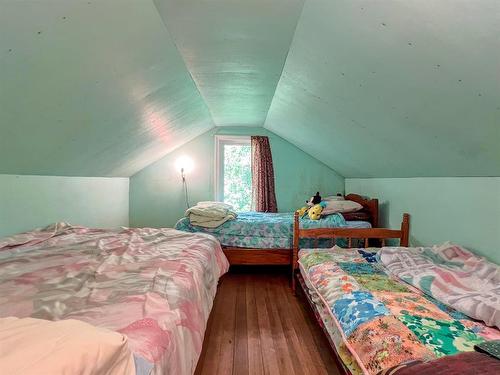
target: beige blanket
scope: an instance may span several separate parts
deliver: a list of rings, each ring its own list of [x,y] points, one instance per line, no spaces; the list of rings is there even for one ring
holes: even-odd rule
[[[194,225],[209,228],[215,228],[221,225],[227,221],[235,219],[238,215],[233,211],[232,206],[221,202],[216,202],[206,201],[204,202],[198,202],[197,205],[190,208],[185,212],[185,216],[189,218],[192,225]]]
[[[0,373],[12,375],[57,375],[61,374],[110,375],[135,375],[134,357],[128,347],[127,338],[122,334],[93,326],[77,320],[61,320],[56,322],[38,319],[9,317],[0,319]]]

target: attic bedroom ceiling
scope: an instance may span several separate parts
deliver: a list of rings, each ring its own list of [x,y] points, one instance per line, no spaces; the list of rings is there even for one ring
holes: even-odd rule
[[[209,111],[168,33],[152,1],[122,0],[72,1],[64,0],[20,1],[0,0],[0,173],[93,176],[130,176],[163,156],[174,148],[192,139],[213,127]]]
[[[311,0],[305,4],[285,66],[265,123],[265,127],[293,143],[346,177],[478,176],[500,176],[500,0],[415,0],[393,1]]]
[[[264,126],[347,177],[469,176],[500,176],[500,3],[496,0],[403,0],[305,0],[104,0],[94,1],[42,0],[34,1],[0,0],[0,173],[93,176],[129,176],[212,127],[229,125]]]
[[[215,1],[183,0],[155,0],[158,9],[208,107],[217,126],[232,125],[261,126],[264,122],[280,76],[303,4],[303,0],[219,0]]]

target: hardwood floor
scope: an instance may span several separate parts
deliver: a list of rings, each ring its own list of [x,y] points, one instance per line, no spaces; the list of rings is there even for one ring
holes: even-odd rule
[[[218,375],[239,374],[258,375],[263,374],[304,375],[339,374],[327,341],[322,332],[302,301],[292,295],[287,274],[282,269],[272,268],[236,268],[222,278],[208,325],[202,352],[195,375]]]

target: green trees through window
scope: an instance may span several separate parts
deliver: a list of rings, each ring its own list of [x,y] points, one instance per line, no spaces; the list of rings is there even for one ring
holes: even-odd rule
[[[223,198],[224,202],[232,205],[236,211],[250,211],[251,207],[252,182],[251,171],[251,145],[234,145],[226,144],[224,147],[224,166],[223,177],[224,181],[223,188]]]

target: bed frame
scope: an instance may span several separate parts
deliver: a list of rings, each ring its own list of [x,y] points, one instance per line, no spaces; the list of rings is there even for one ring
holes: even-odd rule
[[[340,374],[347,375],[352,374],[344,365],[339,355],[336,350],[332,339],[328,333],[315,306],[307,290],[304,279],[299,271],[298,261],[299,243],[300,239],[305,238],[330,238],[335,241],[339,238],[348,239],[348,248],[352,248],[353,239],[362,240],[363,247],[368,247],[370,240],[377,240],[382,247],[388,239],[399,239],[400,246],[407,247],[409,242],[409,214],[404,212],[400,230],[396,230],[380,228],[361,229],[351,228],[341,228],[301,229],[299,225],[299,219],[297,213],[294,218],[294,237],[293,260],[292,287],[293,293],[306,299],[310,312],[317,321],[328,341]],[[299,286],[297,289],[297,282]]]
[[[222,246],[223,251],[231,265],[291,265],[293,261],[293,248],[260,249]],[[358,203],[363,206],[364,211],[369,214],[369,221],[373,228],[377,228],[379,224],[379,212],[378,199],[367,199],[357,194],[349,194],[345,196],[345,200],[350,200]]]
[[[349,248],[353,247],[353,239],[358,240],[362,240],[363,247],[367,247],[370,245],[373,247],[381,247],[379,246],[373,246],[374,240],[381,246],[385,246],[388,239],[399,239],[400,246],[407,247],[409,243],[409,219],[410,217],[408,213],[404,213],[401,224],[401,229],[397,230],[381,228],[371,228],[367,229],[351,228],[325,228],[303,229],[300,228],[298,213],[295,213],[294,218],[293,256],[292,260],[293,264],[292,281],[292,289],[295,294],[296,288],[296,279],[295,275],[298,270],[298,263],[299,241],[303,238],[311,238],[315,239],[324,238],[333,239],[334,243],[339,239],[347,239]]]

